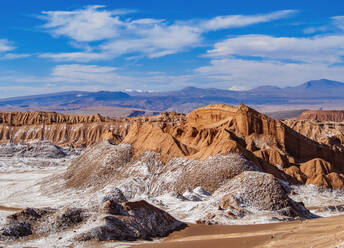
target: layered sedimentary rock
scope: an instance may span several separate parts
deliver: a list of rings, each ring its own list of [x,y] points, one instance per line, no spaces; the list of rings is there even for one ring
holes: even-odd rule
[[[69,150],[60,146],[87,147],[82,154],[73,160],[67,170],[43,180],[40,190],[52,197],[59,195],[61,200],[52,208],[29,208],[10,216],[0,230],[0,240],[20,242],[18,238],[29,236],[26,240],[50,236],[60,244],[72,244],[77,241],[134,240],[166,236],[171,232],[184,227],[187,221],[211,224],[231,224],[238,220],[248,223],[254,223],[261,217],[262,222],[311,218],[316,217],[307,210],[302,203],[291,199],[291,184],[310,184],[331,188],[344,189],[343,163],[344,156],[340,149],[341,143],[336,146],[320,141],[309,133],[301,134],[283,122],[272,119],[244,105],[237,107],[222,105],[211,105],[193,111],[188,115],[165,113],[158,116],[115,119],[105,118],[99,115],[90,117],[66,116],[54,113],[24,113],[4,114],[1,118],[1,134],[0,156],[38,159],[43,157],[60,159],[68,156]]]
[[[54,124],[75,124],[86,123],[103,122],[111,120],[107,117],[103,117],[99,115],[83,116],[67,115],[61,114],[54,112],[41,112],[10,112],[0,113],[0,124],[7,124],[11,126],[19,126],[32,125],[43,124],[47,125]]]
[[[282,122],[268,117],[244,105],[237,107],[222,105],[211,105],[193,111],[189,114],[185,123],[174,127],[167,125],[160,128],[146,123],[133,125],[129,130],[128,135],[124,138],[123,143],[133,144],[134,154],[140,154],[148,150],[160,153],[163,161],[168,161],[174,157],[183,157],[197,159],[202,159],[219,154],[227,154],[231,152],[239,153],[260,166],[262,170],[294,183],[303,182],[301,178],[305,178],[308,183],[313,183],[305,174],[288,169],[293,166],[299,168],[302,163],[318,158],[330,163],[333,168],[332,172],[340,176],[343,172],[344,155],[328,146],[317,142],[295,131]],[[332,186],[331,184],[319,183],[324,186]]]
[[[298,120],[311,120],[325,122],[340,122],[344,121],[344,111],[340,110],[310,110],[303,112],[298,118]]]
[[[238,153],[258,166],[264,171],[272,174],[278,178],[294,183],[314,183],[318,185],[329,187],[342,187],[340,177],[342,179],[344,155],[339,147],[323,142],[307,133],[294,131],[296,125],[286,124],[280,121],[272,119],[244,105],[237,107],[225,105],[209,105],[195,110],[186,116],[181,114],[171,113],[165,113],[157,116],[115,119],[106,118],[99,116],[86,118],[82,117],[61,116],[55,113],[51,114],[38,113],[34,114],[21,113],[15,118],[8,114],[2,117],[3,122],[0,126],[0,140],[4,141],[9,140],[16,142],[34,139],[45,139],[59,145],[80,146],[89,146],[103,140],[108,140],[115,144],[130,144],[132,148],[132,157],[137,158],[147,151],[158,153],[163,164],[167,164],[174,158],[205,160],[210,156],[221,154]],[[324,170],[316,176],[303,173],[301,165],[317,158],[331,165],[331,171]],[[310,166],[317,167],[312,162]],[[105,173],[110,168],[105,168]],[[86,169],[88,163],[84,163]]]
[[[112,118],[104,117],[100,115],[86,116],[66,115],[53,112],[15,112],[13,113],[0,113],[0,142],[15,142],[13,143],[26,142],[32,140],[47,140],[59,146],[80,147],[87,147],[103,140],[110,139],[117,143],[121,142],[121,139],[126,136],[129,128],[132,124],[149,122],[155,125],[161,125],[164,123],[178,123],[184,120],[185,116],[182,114],[166,113],[148,118],[149,117],[123,118]]]
[[[330,146],[334,149],[344,151],[343,143],[344,145],[344,123],[340,122],[324,122],[308,120],[302,120],[291,119],[283,122],[296,131],[313,140],[326,145]]]

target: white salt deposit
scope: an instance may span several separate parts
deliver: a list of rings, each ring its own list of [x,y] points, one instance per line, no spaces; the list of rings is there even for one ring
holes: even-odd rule
[[[121,189],[124,195],[131,201],[143,199],[159,208],[163,209],[177,219],[186,222],[194,223],[208,214],[216,214],[215,221],[220,224],[258,224],[276,222],[282,218],[273,211],[263,211],[250,206],[245,206],[246,215],[241,218],[234,219],[225,215],[223,210],[219,210],[219,204],[226,192],[216,191],[211,194],[201,187],[187,190],[182,194],[177,194],[173,188],[159,189],[159,185],[168,185],[176,180],[190,164],[195,164],[195,161],[188,161],[178,158],[173,159],[170,164],[171,170],[152,171],[153,167],[160,168],[160,163],[151,158],[155,156],[152,152],[144,155],[151,159],[137,161],[129,166],[127,173],[127,178],[112,181],[106,184],[103,188],[96,191],[89,189],[82,190],[68,189],[63,189],[63,174],[73,158],[80,154],[65,149],[67,155],[61,158],[33,157],[25,157],[17,155],[10,157],[0,157],[0,206],[9,208],[46,207],[61,208],[65,206],[83,207],[91,211],[99,206],[105,196],[115,188]],[[338,190],[320,189],[315,186],[308,185],[304,186],[288,186],[295,193],[289,196],[296,201],[302,201],[313,213],[323,217],[341,214],[344,209],[344,191]],[[71,238],[75,235],[98,225],[97,221],[90,219],[79,228],[74,231],[66,231],[52,234],[47,237],[21,242],[19,246],[50,247],[64,247],[72,244]],[[98,247],[128,247],[139,242],[111,242],[102,244]],[[0,210],[0,227],[4,223],[5,217],[14,211]],[[104,166],[111,162],[115,155],[107,154],[102,161]],[[90,151],[95,158],[102,155],[103,150]],[[18,247],[18,243],[9,243],[5,247]],[[19,144],[16,150],[27,146],[24,144]],[[77,243],[74,247],[84,247],[83,243]],[[0,246],[5,245],[0,240]],[[51,176],[56,177],[51,181]],[[125,148],[126,144],[120,147]],[[178,168],[172,165],[177,164]]]

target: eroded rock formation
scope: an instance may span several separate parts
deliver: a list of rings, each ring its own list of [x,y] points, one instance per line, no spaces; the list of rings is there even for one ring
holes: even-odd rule
[[[129,144],[133,147],[130,159],[137,158],[147,151],[158,153],[163,164],[167,164],[174,158],[206,160],[209,156],[224,155],[231,153],[238,153],[259,166],[261,170],[272,174],[278,178],[294,183],[314,183],[321,186],[332,187],[342,187],[340,182],[343,175],[343,166],[344,156],[340,145],[330,145],[337,142],[341,143],[340,138],[326,142],[322,142],[311,134],[306,132],[307,128],[298,131],[297,124],[284,123],[270,118],[244,105],[237,107],[225,105],[210,105],[195,110],[186,116],[181,114],[171,113],[164,113],[158,116],[112,119],[99,116],[83,117],[66,116],[54,113],[25,113],[3,114],[0,129],[0,140],[17,142],[34,139],[44,139],[49,140],[55,144],[73,146],[89,146],[104,140],[108,140],[115,144]],[[311,175],[306,173],[301,169],[301,165],[315,159],[319,159],[331,165],[331,170],[321,172],[324,174]],[[114,168],[103,167],[105,175]],[[89,170],[85,161],[85,171]],[[89,173],[85,177],[93,174]]]
[[[303,112],[298,118],[298,120],[309,120],[325,122],[343,122],[344,120],[344,111],[340,110],[310,110]]]
[[[80,147],[87,147],[104,140],[109,139],[116,143],[120,143],[127,133],[131,125],[135,123],[144,123],[149,122],[155,125],[171,124],[173,125],[182,122],[185,118],[184,114],[170,113],[164,113],[150,117],[120,118],[110,118],[99,115],[86,116],[66,115],[53,112],[12,112],[7,113],[0,113],[0,143],[12,142],[16,143],[34,140],[47,140],[59,146]]]
[[[311,184],[311,180],[305,175],[289,168],[293,166],[299,168],[301,164],[316,158],[322,159],[331,164],[333,169],[331,173],[341,176],[343,172],[344,154],[327,145],[319,143],[295,131],[282,122],[268,117],[244,105],[237,107],[222,105],[212,105],[192,111],[188,116],[186,121],[178,126],[172,126],[166,125],[161,127],[153,126],[148,123],[132,125],[122,143],[128,143],[133,145],[135,155],[148,150],[160,153],[163,161],[167,162],[174,157],[183,157],[203,160],[210,156],[221,154],[227,154],[231,152],[239,153],[259,166],[264,171],[283,179],[294,183],[303,182],[302,177]],[[316,183],[328,187],[333,185],[325,183]]]
[[[292,219],[296,217],[305,218],[310,218],[314,217],[303,205],[290,199],[287,185],[283,186],[281,181],[270,174],[261,172],[261,169],[252,162],[235,153],[224,155],[211,156],[204,160],[181,158],[173,158],[166,164],[162,163],[160,154],[155,152],[146,152],[138,157],[134,156],[132,146],[127,144],[114,145],[106,141],[90,148],[90,152],[86,152],[73,162],[65,174],[66,186],[79,189],[92,191],[112,187],[108,197],[104,198],[107,203],[105,208],[115,212],[122,212],[121,208],[107,201],[113,196],[124,201],[132,199],[149,199],[163,208],[167,208],[164,199],[173,199],[172,201],[182,201],[181,205],[191,202],[200,202],[199,206],[192,208],[196,215],[200,216],[199,222],[211,224],[228,223],[232,220],[252,216],[260,211],[269,211],[271,215],[284,219]],[[161,197],[162,201],[156,199]],[[84,167],[85,163],[89,166]],[[173,206],[178,204],[174,202]]]
[[[283,122],[296,131],[309,138],[319,143],[327,145],[331,147],[332,149],[340,151],[344,151],[344,123],[338,122],[323,122],[308,120],[300,120],[291,119]]]

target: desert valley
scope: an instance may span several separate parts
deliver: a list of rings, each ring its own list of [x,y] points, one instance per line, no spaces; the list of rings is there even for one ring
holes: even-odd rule
[[[219,104],[198,108],[187,114],[167,112],[151,116],[112,118],[99,115],[83,116],[61,114],[54,112],[5,112],[0,114],[0,183],[3,189],[0,198],[0,244],[6,247],[63,247],[67,246],[84,247],[190,247],[207,247],[216,244],[220,247],[227,247],[231,242],[236,247],[283,247],[294,242],[296,247],[339,247],[344,246],[342,216],[337,216],[344,212],[344,152],[343,111],[306,111],[297,118],[282,121],[268,117],[245,105],[233,106]]]
[[[1,2],[0,13],[0,248],[284,248],[344,248],[344,0],[302,0],[274,1],[176,0],[172,1],[148,0],[109,1],[105,0],[18,0]]]

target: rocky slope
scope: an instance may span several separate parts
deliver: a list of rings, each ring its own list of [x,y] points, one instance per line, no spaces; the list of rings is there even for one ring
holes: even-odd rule
[[[19,170],[23,171],[27,170],[47,168],[63,165],[68,165],[69,161],[77,157],[82,153],[82,149],[78,149],[67,147],[62,147],[55,145],[48,141],[33,140],[28,142],[22,143],[0,143],[0,172],[7,172],[15,170],[17,171]]]
[[[84,208],[65,208],[61,209],[45,208],[28,208],[7,217],[7,221],[0,232],[0,240],[5,241],[9,243],[18,239],[29,236],[34,236],[35,239],[45,235],[51,235],[55,233],[61,233],[61,235],[70,229],[74,230],[72,237],[68,237],[65,242],[85,241],[94,240],[100,241],[113,240],[123,240],[132,241],[140,239],[146,240],[158,237],[164,237],[176,230],[184,228],[186,225],[182,222],[178,221],[167,213],[155,207],[144,201],[128,202],[122,202],[113,197],[106,201],[96,210],[92,210]],[[74,231],[78,228],[80,231]]]
[[[135,159],[132,146],[126,144],[114,145],[106,141],[90,148],[77,159],[72,162],[64,176],[66,188],[74,188],[80,190],[98,191],[107,188],[121,192],[124,198],[130,200],[147,199],[165,210],[185,219],[210,224],[229,224],[238,219],[249,222],[258,212],[266,211],[264,218],[271,219],[275,218],[279,219],[308,218],[314,217],[303,205],[290,199],[288,195],[289,187],[283,184],[271,174],[264,173],[253,163],[235,153],[224,155],[211,156],[204,160],[173,158],[167,164],[163,164],[160,154],[153,152],[146,152]],[[175,210],[182,210],[183,206],[193,210],[182,214]]]

